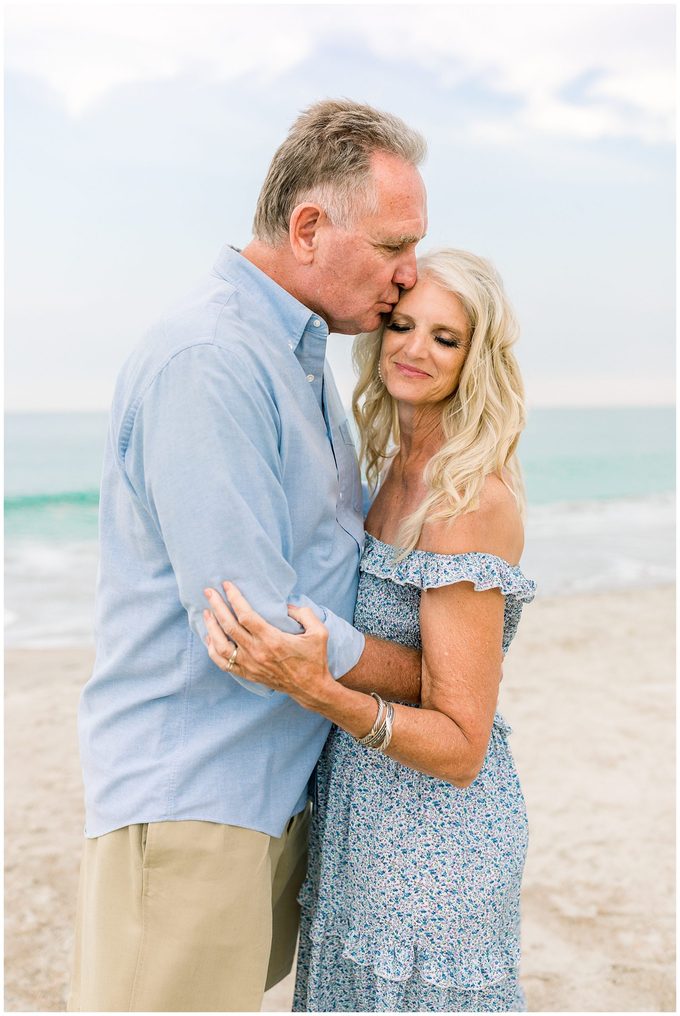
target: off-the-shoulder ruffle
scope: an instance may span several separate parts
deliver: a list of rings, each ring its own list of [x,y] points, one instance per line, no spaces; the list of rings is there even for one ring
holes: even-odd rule
[[[399,939],[390,929],[384,929],[382,933],[368,932],[352,923],[346,915],[337,914],[325,919],[313,911],[312,895],[303,893],[299,897],[302,908],[307,911],[308,919],[302,923],[312,942],[321,943],[327,935],[339,938],[343,946],[343,957],[361,966],[370,967],[378,978],[394,982],[406,982],[416,972],[423,982],[440,987],[468,991],[479,991],[504,981],[515,969],[519,961],[519,950],[515,941],[508,942],[505,949],[500,941],[489,942],[484,946],[466,936],[453,936],[446,950],[436,945],[415,941],[407,936]]]
[[[394,548],[367,533],[360,569],[379,578],[390,580],[400,585],[409,585],[422,589],[435,588],[463,581],[471,581],[478,592],[498,587],[506,596],[512,596],[522,603],[530,603],[535,594],[535,583],[524,576],[519,566],[512,565],[497,555],[479,552],[471,552],[453,555],[445,555],[427,551],[413,550],[399,562],[395,561],[396,553]]]

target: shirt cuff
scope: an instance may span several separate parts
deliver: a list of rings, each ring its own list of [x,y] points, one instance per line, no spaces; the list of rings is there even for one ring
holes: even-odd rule
[[[357,664],[364,650],[365,644],[365,636],[346,621],[333,613],[326,608],[324,622],[329,634],[327,650],[329,670],[336,680],[342,677]]]
[[[336,680],[342,677],[357,664],[364,650],[365,644],[365,636],[346,621],[326,608],[316,606],[315,613],[322,614],[321,618],[328,631],[329,637],[327,647],[328,664],[330,672]],[[248,680],[232,672],[229,676],[249,692],[265,698],[273,694],[275,690]]]
[[[272,695],[275,693],[274,689],[268,687],[241,677],[237,674],[231,673],[229,676],[248,691],[261,697],[267,697]]]

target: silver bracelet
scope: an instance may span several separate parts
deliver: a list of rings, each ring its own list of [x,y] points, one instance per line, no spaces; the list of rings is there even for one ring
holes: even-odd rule
[[[383,742],[385,736],[387,712],[386,713],[383,722],[372,739],[364,743],[364,746],[370,749],[378,749]]]
[[[386,704],[377,693],[373,692],[371,694],[378,704],[378,710],[376,719],[370,731],[364,736],[356,739],[358,743],[367,746],[371,746],[378,734],[382,738],[382,731],[384,724],[385,715],[387,711]]]
[[[378,715],[370,732],[361,739],[355,739],[362,745],[373,750],[384,752],[391,743],[394,718],[394,707],[392,703],[385,703],[375,692],[370,693],[379,703]]]
[[[384,736],[380,744],[376,746],[376,751],[385,752],[391,742],[394,718],[394,708],[391,702],[387,707],[387,715],[385,721],[385,731]]]

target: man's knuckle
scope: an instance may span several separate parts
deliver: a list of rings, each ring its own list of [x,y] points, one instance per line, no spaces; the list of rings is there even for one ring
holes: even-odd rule
[[[250,654],[253,661],[257,664],[262,664],[266,662],[269,656],[265,649],[264,649],[257,643]]]

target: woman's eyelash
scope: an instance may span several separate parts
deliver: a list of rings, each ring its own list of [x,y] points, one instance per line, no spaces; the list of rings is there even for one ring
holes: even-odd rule
[[[435,336],[435,341],[448,348],[459,348],[460,344],[459,340],[455,339],[448,339],[442,336]],[[394,322],[386,324],[385,327],[398,333],[403,333],[409,331],[411,326],[401,324]]]

